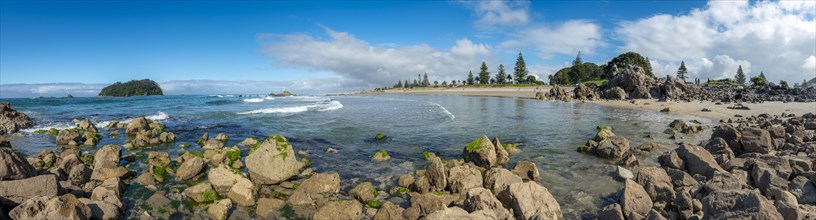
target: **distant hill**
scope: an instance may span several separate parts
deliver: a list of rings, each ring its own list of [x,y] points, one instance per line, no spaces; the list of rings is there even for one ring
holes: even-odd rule
[[[156,82],[149,79],[144,79],[142,80],[132,80],[125,83],[117,82],[111,85],[104,87],[98,95],[104,97],[119,97],[140,96],[144,96],[163,95],[162,90]]]

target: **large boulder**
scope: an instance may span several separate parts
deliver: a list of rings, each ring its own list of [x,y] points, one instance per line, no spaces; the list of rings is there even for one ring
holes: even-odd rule
[[[447,173],[445,169],[445,165],[444,165],[439,157],[435,157],[431,162],[431,163],[426,170],[425,175],[430,185],[430,191],[441,191],[445,190],[448,182],[447,179]]]
[[[110,144],[103,147],[96,152],[94,156],[94,170],[92,174],[91,178],[95,180],[104,180],[106,179],[103,174],[103,169],[114,169],[118,167],[121,159],[121,147],[114,145]]]
[[[121,186],[119,178],[111,178],[106,180],[100,185],[93,189],[91,195],[90,199],[93,201],[102,201],[116,205],[118,207],[123,207],[121,199]]]
[[[76,146],[85,141],[83,136],[81,136],[79,132],[72,130],[60,130],[56,138],[56,144],[59,145],[69,145]]]
[[[349,195],[354,198],[363,203],[367,203],[368,201],[373,200],[376,196],[375,197],[376,190],[371,182],[364,182],[359,184],[350,191],[349,190]]]
[[[804,176],[796,176],[790,183],[789,188],[791,192],[797,199],[798,203],[803,204],[816,204],[816,185],[810,182],[808,178]]]
[[[599,98],[594,89],[590,87],[583,84],[578,84],[573,91],[574,99],[579,100],[586,100],[593,101]]]
[[[715,172],[727,172],[722,169],[708,151],[701,147],[685,144],[683,144],[675,150],[678,156],[683,162],[687,171],[692,175],[697,174],[704,176],[708,179],[712,178]]]
[[[449,171],[448,182],[448,186],[451,192],[456,193],[462,193],[466,192],[470,189],[482,186],[483,180],[481,173],[478,169],[465,165],[451,167]]]
[[[761,153],[765,154],[770,152],[770,151],[774,150],[774,144],[769,132],[766,130],[758,128],[749,127],[742,130],[741,134],[742,134],[741,142],[743,151],[745,153]]]
[[[497,165],[497,155],[496,148],[487,136],[484,135],[479,138],[473,141],[467,145],[464,149],[463,153],[463,157],[466,162],[472,162],[478,166],[489,168]]]
[[[626,219],[644,219],[648,214],[651,209],[653,204],[651,199],[649,195],[642,186],[631,180],[625,180],[625,184],[623,189],[620,195],[619,203]]]
[[[603,99],[614,100],[623,100],[627,98],[627,94],[626,93],[622,88],[618,87],[611,87],[611,88],[604,90],[601,95]]]
[[[439,210],[443,210],[451,204],[452,200],[447,196],[445,194],[429,193],[420,194],[416,193],[410,193],[410,202],[411,206],[403,212],[403,216],[407,213],[416,213],[417,217],[426,216]]]
[[[233,206],[232,201],[229,199],[224,199],[216,201],[213,205],[212,203],[207,209],[207,213],[214,219],[221,220],[226,219],[228,212]]]
[[[388,201],[387,201],[383,203],[381,207],[374,216],[373,219],[376,220],[399,220],[403,219],[402,214],[404,210],[404,209]]]
[[[11,104],[7,102],[0,102],[0,135],[10,134],[18,131],[22,129],[31,127],[35,125],[35,121],[27,116],[25,113],[19,112],[11,108]]]
[[[26,159],[21,156],[21,155],[10,148],[6,147],[0,147],[0,181],[5,180],[15,180],[27,178],[36,175],[37,173],[36,169],[28,163]]]
[[[261,198],[257,201],[256,214],[257,216],[263,219],[270,219],[277,216],[272,215],[277,212],[286,205],[286,202],[280,199],[274,198]]]
[[[90,219],[111,220],[120,219],[120,213],[119,208],[113,204],[108,203],[103,201],[93,201],[89,199],[85,198],[78,198],[83,204],[87,205],[91,212]]]
[[[526,161],[522,160],[517,162],[512,170],[512,172],[520,177],[524,180],[540,181],[540,174],[538,169],[535,163],[528,161]]]
[[[497,165],[506,165],[509,161],[509,153],[501,143],[497,136],[495,139],[494,137],[493,143],[495,150],[497,154],[497,159],[496,161]]]
[[[712,155],[718,164],[723,164],[734,158],[735,156],[733,152],[730,148],[727,142],[723,138],[717,137],[715,138],[711,138],[707,144],[705,145],[705,149]]]
[[[746,163],[746,165],[749,169],[750,175],[754,185],[762,192],[766,195],[776,190],[787,190],[789,185],[788,180],[792,172],[788,162],[783,158],[769,155],[758,158],[749,158]]]
[[[314,215],[312,219],[319,220],[356,220],[361,218],[363,207],[360,203],[355,200],[340,200],[331,202],[320,208]]]
[[[206,165],[203,159],[195,156],[193,156],[183,162],[176,172],[176,180],[183,181],[188,180],[196,176],[202,172],[206,169]]]
[[[207,182],[203,182],[196,185],[187,188],[183,191],[183,195],[198,203],[206,203],[213,202],[217,197],[217,192],[213,189],[211,184]]]
[[[601,211],[599,211],[598,215],[598,219],[601,220],[625,220],[622,210],[620,205],[616,203],[603,207]]]
[[[625,154],[629,151],[629,141],[623,137],[615,136],[603,140],[599,142],[597,147],[592,148],[592,152],[596,155],[602,158],[609,159],[619,159],[623,158]]]
[[[635,180],[638,184],[642,185],[645,190],[652,200],[654,202],[664,202],[668,203],[672,201],[675,193],[671,180],[665,170],[657,167],[642,167],[638,169],[638,173]]]
[[[713,130],[711,137],[713,139],[718,137],[723,139],[728,145],[733,152],[738,155],[743,153],[742,148],[740,141],[742,137],[742,133],[734,127],[727,124],[722,124],[715,127]]]
[[[302,182],[300,186],[296,189],[288,199],[287,203],[296,206],[306,206],[314,208],[322,206],[330,200],[335,194],[339,192],[340,186],[340,176],[336,173],[316,173],[308,179]]]
[[[256,188],[251,181],[245,178],[239,178],[236,182],[231,188],[229,192],[227,193],[227,197],[233,201],[236,204],[240,206],[255,206],[255,190]]]
[[[498,219],[513,219],[512,214],[508,210],[504,208],[502,204],[494,195],[490,190],[480,187],[471,189],[466,193],[464,204],[464,209],[469,212],[474,212],[482,210],[489,210],[494,213]]]
[[[492,191],[496,195],[502,191],[510,185],[514,183],[521,183],[523,182],[522,178],[510,171],[504,168],[496,167],[486,171],[484,181],[484,186]]]
[[[509,186],[496,197],[504,204],[504,206],[514,211],[514,214],[517,219],[563,219],[563,214],[559,204],[546,188],[532,181],[525,183],[514,183]]]
[[[782,215],[777,211],[772,202],[767,199],[757,192],[745,190],[723,190],[712,192],[704,197],[701,202],[706,219],[783,219]]]
[[[631,65],[627,65],[629,66],[620,67],[613,70],[613,76],[608,82],[609,87],[618,87],[624,90],[628,94],[632,94],[636,92],[641,90],[645,90],[648,96],[649,87],[659,84],[658,80],[652,76],[646,74],[646,70],[637,66]],[[629,98],[650,98],[648,97],[634,96]]]
[[[9,216],[13,219],[73,219],[75,220],[90,219],[91,215],[91,209],[86,205],[80,201],[71,193],[56,197],[50,196],[36,197],[29,199],[13,209],[9,212]]]
[[[60,186],[56,175],[41,175],[24,179],[14,180],[0,181],[0,204],[11,206],[17,205],[25,201],[26,199],[45,196],[50,197],[61,195],[63,190]]]
[[[132,119],[127,125],[126,128],[126,133],[129,135],[134,135],[140,132],[149,130],[150,129],[149,124],[144,116],[143,116]]]
[[[209,170],[207,175],[209,182],[216,191],[221,195],[226,195],[238,181],[244,178],[243,176],[235,173],[230,170],[223,165],[221,165],[216,168]]]
[[[257,149],[251,151],[245,160],[247,169],[252,181],[257,184],[277,184],[297,175],[302,165],[298,160],[291,144],[282,136],[275,135],[268,138],[261,143]]]
[[[446,208],[436,211],[426,216],[424,219],[429,220],[438,220],[461,219],[499,219],[496,214],[488,210],[482,210],[471,213],[469,213],[465,210],[461,208],[457,207],[453,207],[449,208]]]

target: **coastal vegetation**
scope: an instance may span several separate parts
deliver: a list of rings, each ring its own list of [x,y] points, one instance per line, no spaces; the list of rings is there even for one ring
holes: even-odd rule
[[[98,96],[103,97],[119,97],[142,96],[148,96],[163,95],[163,92],[159,85],[154,81],[149,79],[144,79],[142,80],[132,80],[125,83],[117,82],[111,85],[104,87],[98,95]]]

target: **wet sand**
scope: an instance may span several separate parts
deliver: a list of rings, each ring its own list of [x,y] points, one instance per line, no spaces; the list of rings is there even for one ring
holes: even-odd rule
[[[671,109],[673,114],[679,114],[695,116],[709,119],[715,122],[732,118],[736,115],[748,116],[766,113],[774,115],[782,113],[800,115],[807,113],[816,113],[816,102],[804,103],[796,102],[788,103],[776,102],[754,103],[746,103],[742,105],[749,107],[750,110],[727,109],[735,104],[728,104],[716,105],[715,103],[707,101],[683,102],[659,102],[656,100],[638,100],[634,103],[624,100],[609,101],[605,100],[598,100],[596,101],[586,101],[601,105],[621,108],[640,109],[651,111],[659,111],[667,107]],[[385,94],[406,94],[429,95],[451,95],[474,96],[512,97],[519,98],[534,98],[537,91],[547,92],[550,86],[540,86],[538,87],[513,87],[491,88],[430,88],[412,89],[386,90]],[[710,112],[702,112],[704,108],[711,110]]]

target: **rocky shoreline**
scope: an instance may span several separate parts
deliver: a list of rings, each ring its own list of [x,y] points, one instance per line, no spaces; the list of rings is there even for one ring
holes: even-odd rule
[[[56,136],[58,151],[46,150],[26,158],[14,151],[9,141],[0,141],[0,218],[27,219],[119,219],[124,218],[161,219],[180,218],[245,219],[309,219],[564,219],[562,207],[569,208],[570,204],[560,204],[543,183],[538,166],[532,162],[511,160],[516,148],[484,136],[462,146],[462,156],[446,160],[433,154],[423,155],[427,163],[398,177],[388,178],[381,183],[363,182],[345,186],[338,172],[317,173],[310,168],[309,154],[296,148],[283,136],[273,135],[264,139],[246,138],[236,146],[225,146],[230,136],[222,132],[213,137],[205,132],[197,142],[201,151],[193,150],[184,144],[174,145],[176,135],[161,124],[140,116],[127,122],[110,122],[107,137],[127,135],[122,146],[111,144],[90,152],[103,136],[93,122],[78,120],[75,128],[48,132]],[[694,121],[675,120],[663,132],[678,141],[678,147],[660,156],[657,161],[660,166],[643,165],[637,156],[652,153],[659,145],[651,142],[630,148],[628,139],[614,134],[610,126],[598,126],[597,134],[576,150],[608,160],[619,165],[614,175],[624,187],[611,195],[591,195],[605,197],[595,213],[584,213],[581,217],[587,219],[722,219],[757,217],[761,219],[816,219],[816,115],[763,114],[722,121],[717,126],[709,127]],[[705,130],[712,130],[711,138],[699,143],[688,143],[682,135],[695,135]],[[380,150],[371,155],[372,164],[391,159],[386,150]],[[152,148],[167,145],[184,149],[176,156]],[[382,141],[389,137],[377,134],[371,141]],[[126,190],[137,191],[127,198],[124,194]]]
[[[590,101],[603,99],[614,100],[656,99],[660,101],[678,101],[682,102],[703,101],[722,103],[758,103],[774,101],[789,102],[816,102],[816,88],[812,87],[806,89],[798,88],[789,88],[784,86],[767,83],[756,85],[737,86],[733,85],[700,85],[688,84],[683,80],[669,76],[663,79],[647,75],[643,69],[637,66],[627,66],[620,69],[616,66],[613,70],[613,77],[606,83],[602,85],[590,84],[580,84],[571,90],[556,85],[547,92],[536,92],[536,99],[568,101],[576,100]]]

